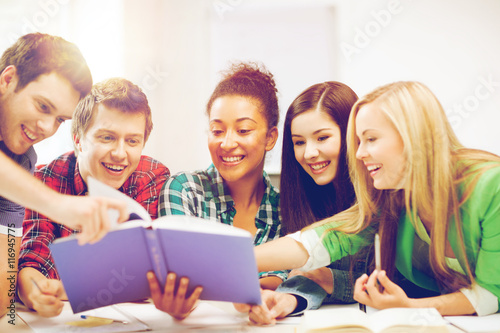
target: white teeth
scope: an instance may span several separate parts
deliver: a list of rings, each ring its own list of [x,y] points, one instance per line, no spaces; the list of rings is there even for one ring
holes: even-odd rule
[[[109,169],[116,171],[121,171],[125,169],[125,166],[109,164],[105,163],[104,162],[104,166]]]
[[[379,169],[382,165],[380,164],[378,165],[373,165],[367,166],[367,168],[369,172]]]
[[[25,127],[23,127],[23,130],[27,137],[31,140],[35,140],[38,138],[33,134]]]
[[[222,159],[223,161],[228,162],[230,163],[239,161],[243,159],[243,156],[239,156],[225,157],[223,155]]]
[[[325,162],[317,164],[312,165],[312,164],[310,165],[313,170],[319,170],[325,167],[331,163],[329,162]]]

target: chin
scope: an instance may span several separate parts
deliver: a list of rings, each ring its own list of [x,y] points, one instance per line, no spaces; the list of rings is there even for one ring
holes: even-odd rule
[[[328,184],[332,182],[331,181],[319,180],[315,180],[315,183],[319,186],[323,186]]]
[[[335,178],[335,176],[327,177],[329,176],[323,175],[320,177],[312,177],[314,181],[318,186],[322,186],[327,185],[331,183],[332,183]]]

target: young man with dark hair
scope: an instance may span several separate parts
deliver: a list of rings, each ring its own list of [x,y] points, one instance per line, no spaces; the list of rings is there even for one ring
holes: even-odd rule
[[[15,293],[17,266],[25,207],[31,208],[73,228],[81,230],[80,243],[95,242],[104,236],[110,226],[108,208],[118,209],[120,213],[119,222],[127,218],[126,206],[118,201],[101,198],[79,198],[61,194],[49,188],[30,175],[35,168],[36,156],[33,145],[53,135],[61,123],[72,118],[73,112],[80,99],[90,91],[92,84],[90,71],[81,53],[75,45],[59,37],[38,33],[32,33],[20,37],[15,44],[6,50],[0,59],[0,184],[0,263],[0,317],[6,313],[15,314],[13,297]]]

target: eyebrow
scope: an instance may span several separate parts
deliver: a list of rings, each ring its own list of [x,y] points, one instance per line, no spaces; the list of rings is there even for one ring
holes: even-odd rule
[[[378,131],[376,129],[372,129],[368,128],[370,129],[365,129],[361,134],[362,136],[365,135],[366,132],[373,131]]]
[[[334,129],[330,128],[321,128],[323,129],[319,129],[313,132],[312,134],[315,135],[323,131],[332,130]],[[302,137],[302,135],[294,134],[292,134],[292,137],[297,136]]]
[[[57,108],[49,99],[42,95],[35,95],[34,97],[48,106],[52,113],[53,112],[57,112],[58,109]],[[58,117],[65,119],[66,120],[70,120],[73,118],[62,115]]]
[[[249,117],[242,117],[244,118],[240,118],[236,119],[237,124],[238,122],[242,122],[247,120],[251,121],[255,123],[257,123],[257,121]],[[218,123],[222,123],[224,122],[220,119],[214,119],[210,121],[210,123],[214,122]]]
[[[96,135],[105,134],[110,134],[117,135],[117,133],[111,130],[102,128],[98,128],[95,133]],[[142,133],[131,133],[124,136],[129,137],[142,137],[145,135]]]
[[[49,107],[50,108],[54,110],[58,110],[57,109],[55,106],[49,99],[42,95],[35,95],[34,97],[37,99],[42,101],[43,103],[48,105]]]

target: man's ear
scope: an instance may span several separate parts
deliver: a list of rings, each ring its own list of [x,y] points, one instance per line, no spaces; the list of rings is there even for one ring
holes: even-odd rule
[[[268,151],[272,150],[276,143],[278,138],[278,130],[276,126],[273,126],[272,128],[268,130],[267,137],[266,147],[266,151]]]
[[[77,152],[82,152],[81,141],[78,135],[74,135],[73,138],[74,144],[76,148],[79,151]]]
[[[0,74],[0,93],[3,94],[6,92],[8,88],[12,86],[14,89],[17,85],[18,80],[17,73],[17,69],[14,65],[10,65],[5,68]]]

